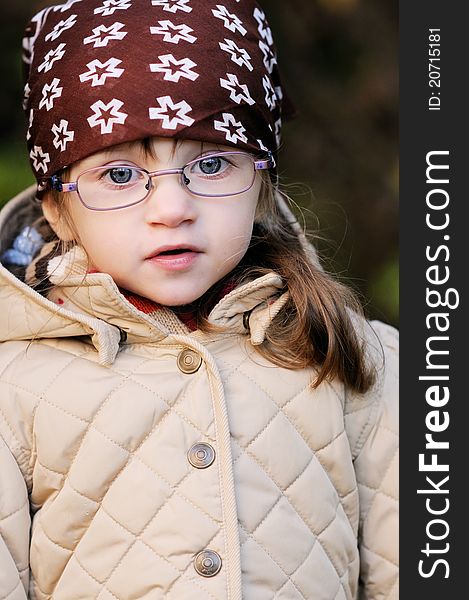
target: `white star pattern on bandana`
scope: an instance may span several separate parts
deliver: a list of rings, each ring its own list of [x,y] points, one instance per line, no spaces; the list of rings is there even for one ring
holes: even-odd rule
[[[217,130],[225,133],[226,140],[227,140],[233,143],[238,143],[238,140],[245,143],[247,142],[247,138],[244,134],[246,130],[243,126],[241,122],[236,121],[235,117],[230,113],[222,113],[223,121],[214,120],[214,128]]]
[[[52,109],[54,105],[54,99],[58,98],[62,96],[63,89],[62,87],[58,87],[60,83],[60,79],[54,78],[50,84],[45,84],[42,90],[42,97],[41,101],[39,105],[39,109],[46,107],[47,112]]]
[[[47,166],[50,161],[50,157],[48,153],[44,152],[43,151],[42,147],[38,146],[34,146],[30,153],[30,157],[33,162],[33,166],[37,173],[41,169],[45,174],[47,170]]]
[[[94,47],[103,47],[107,46],[108,42],[112,40],[122,40],[127,34],[128,32],[120,31],[125,25],[119,22],[115,22],[114,24],[108,27],[101,25],[92,30],[93,34],[91,36],[84,38],[83,43],[84,44],[94,43]]]
[[[187,13],[191,12],[192,8],[189,6],[187,6],[190,0],[152,0],[152,5],[157,6],[162,6],[164,11],[167,11],[172,13],[176,13],[176,11],[181,10]]]
[[[251,63],[251,57],[247,51],[237,46],[237,45],[234,41],[225,38],[224,42],[219,42],[220,48],[231,55],[231,60],[239,66],[246,66],[249,71],[253,71],[253,67]]]
[[[54,6],[53,8],[54,12],[60,11],[62,13],[68,10],[75,4],[82,1],[83,0],[68,0],[68,2],[62,5]]]
[[[270,79],[266,74],[263,79],[263,86],[266,93],[265,100],[267,105],[271,111],[275,108],[277,101],[277,96]]]
[[[61,20],[45,38],[46,41],[53,41],[59,37],[64,31],[73,27],[76,23],[77,15],[72,15],[65,21]]]
[[[108,77],[117,78],[121,77],[125,70],[117,67],[122,61],[115,58],[110,58],[109,60],[103,63],[96,59],[86,64],[90,71],[80,74],[79,78],[82,83],[86,81],[92,81],[91,87],[103,85],[105,84]]]
[[[64,166],[91,154],[100,148],[151,135],[192,137],[261,154],[276,149],[282,111],[289,117],[293,108],[283,96],[276,50],[265,14],[256,2],[236,0],[73,0],[55,0],[56,5],[42,11],[30,27],[33,37],[23,40],[24,62],[29,66],[29,88],[25,87],[24,98],[29,152],[33,152],[38,167],[33,169],[37,179],[51,176]]]
[[[119,109],[123,106],[123,102],[115,98],[105,105],[101,99],[89,107],[93,110],[94,114],[87,119],[91,128],[92,127],[101,126],[101,134],[111,133],[115,124],[124,124],[125,121],[128,115],[123,112],[119,112]]]
[[[31,89],[28,83],[27,82],[24,88],[23,102],[22,104],[23,110],[26,110],[29,98],[31,93]]]
[[[263,54],[263,61],[266,68],[270,75],[272,74],[274,67],[277,63],[276,58],[270,46],[261,40],[259,43],[259,47]]]
[[[160,106],[159,108],[153,107],[149,108],[149,115],[150,119],[157,119],[163,121],[161,126],[165,129],[175,130],[179,124],[189,126],[194,123],[194,119],[186,115],[193,109],[187,102],[183,100],[178,103],[175,103],[170,96],[163,96],[156,99]]]
[[[223,20],[226,28],[233,32],[239,31],[244,37],[248,31],[243,27],[242,21],[235,15],[230,13],[225,6],[221,5],[216,5],[216,9],[212,9],[212,12],[215,17]]]
[[[228,80],[220,78],[220,85],[224,88],[231,92],[230,97],[231,99],[239,104],[243,101],[250,105],[256,104],[254,100],[251,96],[247,85],[240,83],[236,75],[227,73]]]
[[[163,41],[178,44],[181,39],[190,43],[193,43],[198,39],[190,34],[194,30],[183,24],[175,25],[169,20],[164,21],[158,21],[159,27],[154,26],[150,27],[151,34],[163,35]],[[171,29],[174,33],[171,33]]]
[[[64,49],[66,45],[63,43],[53,50],[49,51],[46,55],[42,64],[38,68],[39,73],[40,71],[48,72],[52,67],[54,63],[59,60],[63,57],[65,53]]]
[[[34,117],[34,109],[31,109],[30,111],[29,118],[29,122],[28,129],[26,135],[26,140],[32,139],[31,138],[31,128],[33,123]]]
[[[94,14],[102,14],[103,16],[107,16],[112,15],[115,11],[119,9],[126,10],[132,6],[130,0],[104,0],[103,5],[99,7],[94,10]]]
[[[163,79],[178,83],[182,76],[193,81],[199,77],[199,74],[191,70],[194,67],[198,65],[189,58],[185,58],[178,60],[171,54],[159,56],[161,63],[150,63],[150,70],[153,72],[161,72],[165,74]]]
[[[68,130],[68,126],[69,124],[67,120],[62,119],[58,125],[54,124],[52,127],[52,132],[55,136],[53,142],[55,148],[59,149],[63,152],[66,148],[67,143],[73,141],[74,137],[74,131]]]
[[[281,132],[282,122],[281,118],[280,118],[276,120],[275,125],[275,134],[277,146],[280,146],[281,138]]]
[[[35,53],[35,47],[39,36],[42,30],[49,13],[52,11],[53,7],[44,9],[35,15],[31,20],[32,29],[35,33],[27,38],[23,38],[23,60],[28,66],[32,64]]]
[[[273,39],[271,30],[267,22],[265,13],[263,11],[256,7],[253,14],[255,18],[258,23],[258,31],[262,38],[266,40],[270,47],[273,45]]]

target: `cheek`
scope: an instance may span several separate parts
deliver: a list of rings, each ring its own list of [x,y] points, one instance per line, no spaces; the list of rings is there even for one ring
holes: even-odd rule
[[[123,250],[128,247],[134,236],[130,235],[132,228],[121,219],[116,219],[112,213],[97,213],[89,211],[85,213],[79,210],[75,210],[73,215],[74,223],[78,236],[79,242],[84,248],[95,267],[108,268],[108,264],[114,263],[119,264],[128,253]]]
[[[224,225],[219,227],[218,232],[218,241],[221,255],[226,258],[231,257],[236,257],[240,260],[248,248],[252,235],[253,224],[255,212],[255,207],[245,207],[241,214],[239,210],[233,213],[231,218],[225,220]]]
[[[259,194],[258,185],[256,188],[244,195],[239,196],[235,204],[230,207],[230,209],[223,212],[223,224],[220,223],[220,234],[226,241],[229,237],[234,240],[238,239],[242,243],[247,239],[249,243],[252,233],[253,225],[256,214],[258,201],[257,199]]]

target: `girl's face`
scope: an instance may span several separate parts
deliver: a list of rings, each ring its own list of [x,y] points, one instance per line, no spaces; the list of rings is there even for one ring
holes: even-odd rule
[[[239,263],[248,248],[262,180],[258,174],[251,190],[235,196],[208,198],[194,196],[182,186],[178,174],[153,177],[153,188],[149,196],[141,203],[113,211],[95,212],[82,205],[75,191],[67,195],[67,208],[77,236],[89,256],[92,269],[111,275],[117,285],[163,305],[174,306],[190,303],[198,298]],[[80,172],[95,167],[122,163],[144,168],[148,171],[179,168],[201,155],[201,142],[180,141],[176,144],[172,139],[152,138],[150,153],[144,153],[140,143],[119,145],[93,155],[74,164],[68,181],[75,181]],[[52,223],[57,220],[51,200],[44,200],[44,213]],[[203,154],[230,149],[204,143]]]

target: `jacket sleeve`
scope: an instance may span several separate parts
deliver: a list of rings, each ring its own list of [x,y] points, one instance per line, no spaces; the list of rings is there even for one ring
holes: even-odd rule
[[[27,592],[29,583],[29,554],[30,518],[28,494],[25,481],[16,460],[1,436],[0,437],[0,600],[25,600],[28,596]]]
[[[31,483],[32,429],[32,408],[37,401],[35,395],[26,393],[21,384],[25,381],[16,366],[18,358],[23,357],[27,342],[8,342],[1,344],[0,353],[0,600],[24,600],[28,598],[30,572],[29,567],[30,529],[31,524],[29,494]]]
[[[374,356],[377,372],[376,382],[371,392],[365,397],[356,396],[346,404],[345,419],[349,429],[359,495],[360,509],[358,539],[360,555],[360,600],[397,600],[399,595],[398,518],[398,465],[399,455],[398,422],[398,334],[394,328],[375,321],[371,323],[371,330],[367,335],[370,351]]]

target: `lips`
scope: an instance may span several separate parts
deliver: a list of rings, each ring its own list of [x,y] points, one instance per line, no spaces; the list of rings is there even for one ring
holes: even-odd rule
[[[198,262],[199,257],[204,253],[200,248],[190,245],[181,244],[176,246],[162,246],[150,254],[146,259],[147,263],[152,265],[158,269],[162,269],[167,272],[185,272],[191,270]]]

